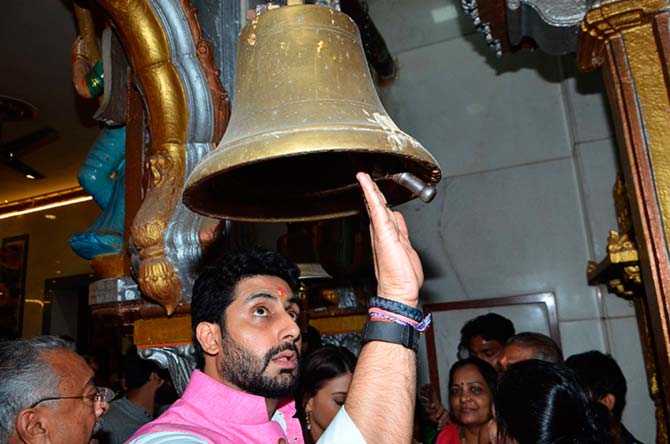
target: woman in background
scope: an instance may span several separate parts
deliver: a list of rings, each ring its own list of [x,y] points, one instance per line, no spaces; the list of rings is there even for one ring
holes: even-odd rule
[[[498,443],[514,442],[518,444],[542,444],[559,443],[582,444],[607,444],[611,441],[607,433],[606,418],[601,416],[590,400],[587,392],[578,381],[575,373],[562,364],[554,364],[537,360],[530,360],[513,364],[500,378],[495,399]]]
[[[303,435],[306,444],[313,444],[318,440],[345,402],[356,362],[356,356],[344,347],[326,346],[316,350],[306,357],[301,372],[301,383],[295,398],[299,416],[303,429]]]
[[[487,425],[492,416],[494,394],[496,390],[497,373],[493,367],[486,362],[476,358],[469,358],[457,362],[451,367],[449,376],[450,410],[452,422],[444,427],[437,437],[436,444],[478,444],[480,430]]]

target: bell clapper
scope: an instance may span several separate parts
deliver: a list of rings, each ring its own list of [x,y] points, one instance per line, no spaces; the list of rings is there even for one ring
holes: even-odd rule
[[[393,181],[409,190],[423,201],[423,202],[428,203],[432,201],[436,194],[436,188],[423,182],[421,179],[409,172],[404,172],[391,175],[390,177]]]

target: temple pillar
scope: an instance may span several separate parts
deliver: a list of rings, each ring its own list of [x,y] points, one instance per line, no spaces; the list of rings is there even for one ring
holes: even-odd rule
[[[613,273],[612,261],[607,258],[596,267],[592,266],[589,275],[590,283],[609,283],[618,279],[634,301],[645,357],[651,395],[656,405],[657,431],[657,443],[668,443],[667,427],[670,409],[670,257],[668,246],[670,235],[670,50],[669,5],[667,0],[620,0],[594,2],[581,21],[577,47],[577,63],[581,70],[601,69],[611,109],[619,151],[619,155],[632,224],[622,227],[621,212],[619,208],[619,224],[637,258]],[[626,267],[638,267],[638,281],[626,275]],[[621,237],[614,231],[610,239],[610,247],[618,243],[612,237]],[[608,273],[604,264],[610,262]]]

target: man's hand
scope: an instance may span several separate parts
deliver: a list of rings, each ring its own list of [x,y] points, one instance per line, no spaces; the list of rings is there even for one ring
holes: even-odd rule
[[[357,173],[357,178],[364,192],[367,209],[370,219],[370,231],[376,275],[378,283],[378,296],[397,301],[413,307],[417,307],[419,290],[423,283],[423,272],[419,257],[411,245],[408,236],[408,230],[403,217],[401,213],[392,211],[387,207],[386,199],[367,173]]]

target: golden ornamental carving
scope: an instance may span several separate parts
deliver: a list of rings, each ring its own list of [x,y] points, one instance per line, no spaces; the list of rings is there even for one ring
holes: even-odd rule
[[[667,0],[621,0],[602,4],[588,11],[580,24],[580,32],[578,37],[577,64],[580,70],[586,71],[598,68],[603,62],[604,43],[611,37],[629,29],[649,24],[655,15],[667,9],[668,5]]]
[[[167,39],[159,21],[147,1],[129,0],[98,0],[103,8],[109,13],[122,39],[145,99],[148,111],[151,140],[147,156],[150,166],[149,170],[150,178],[145,197],[131,227],[131,238],[138,248],[141,261],[138,280],[141,290],[148,297],[160,303],[170,316],[182,298],[181,284],[174,269],[165,256],[164,231],[179,200],[185,173],[185,144],[188,126],[188,111],[184,89],[177,71],[171,62]]]
[[[639,265],[630,265],[623,268],[624,275],[624,280],[638,286],[642,284]]]
[[[615,230],[611,230],[608,240],[608,245],[607,247],[609,259],[613,263],[638,262],[638,252],[633,242],[626,233],[621,234]]]
[[[589,275],[593,273],[598,267],[598,263],[594,261],[588,261],[587,270],[587,275]]]
[[[611,230],[607,245],[608,254],[606,258],[599,263],[592,261],[588,262],[587,278],[590,285],[601,284],[606,284],[609,291],[618,295],[626,299],[631,299],[639,292],[642,286],[639,263],[638,253],[636,246],[627,233],[621,234],[615,230]]]
[[[635,294],[634,289],[632,288],[626,283],[622,279],[616,278],[618,279],[613,279],[607,282],[607,286],[609,291],[625,299],[632,299]]]

